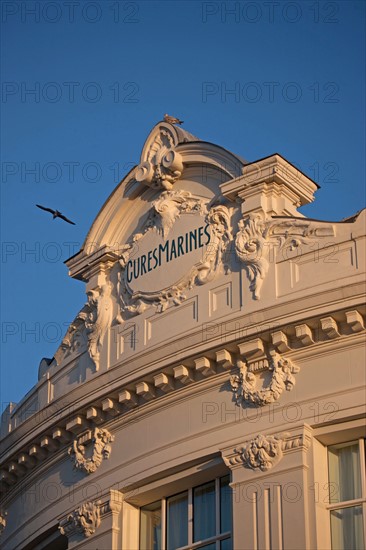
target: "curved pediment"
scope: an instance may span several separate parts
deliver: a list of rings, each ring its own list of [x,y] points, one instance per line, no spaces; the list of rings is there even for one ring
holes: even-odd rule
[[[153,129],[146,140],[141,154],[140,163],[129,172],[106,201],[96,218],[88,234],[81,251],[66,262],[70,269],[70,276],[86,280],[88,276],[83,267],[90,263],[87,259],[104,247],[116,249],[127,240],[129,235],[138,230],[139,225],[143,224],[153,201],[157,199],[164,191],[175,189],[179,191],[186,190],[209,200],[220,194],[220,185],[241,175],[245,162],[240,158],[221,147],[200,140],[181,128],[165,122],[160,122]]]

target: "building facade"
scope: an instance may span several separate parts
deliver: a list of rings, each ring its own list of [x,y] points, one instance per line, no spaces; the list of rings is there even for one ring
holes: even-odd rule
[[[27,549],[150,550],[288,550],[365,549],[366,533],[365,424],[365,211],[340,222],[306,219],[297,209],[313,200],[318,185],[278,154],[249,163],[217,145],[200,140],[178,126],[161,121],[152,130],[143,147],[140,164],[127,175],[105,203],[92,226],[79,253],[66,261],[70,276],[85,281],[87,302],[71,324],[53,358],[41,360],[38,382],[19,404],[11,404],[2,416],[0,540],[3,550]]]

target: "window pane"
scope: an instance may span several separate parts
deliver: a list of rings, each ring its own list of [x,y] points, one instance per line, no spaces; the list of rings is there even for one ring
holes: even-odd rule
[[[215,521],[215,512],[216,508],[215,503],[215,482],[214,481],[195,488],[193,492],[193,503],[194,525],[194,542],[199,541],[213,536],[216,534]]]
[[[172,550],[188,544],[188,492],[182,493],[172,497],[167,500],[167,549]]]
[[[232,550],[232,540],[233,539],[229,538],[221,541],[220,546],[220,550]]]
[[[363,537],[362,507],[360,506],[353,507],[335,510],[331,511],[331,524],[332,546],[332,550],[364,550]]]
[[[229,486],[230,476],[226,476],[220,479],[220,533],[231,531],[232,517],[232,494],[231,489]]]
[[[330,484],[329,491],[329,497],[330,503],[341,502],[355,499],[361,497],[361,476],[360,467],[359,448],[358,441],[346,444],[333,446],[328,448],[329,474],[329,480]]]
[[[161,500],[141,508],[140,513],[140,550],[161,550]]]
[[[216,543],[211,543],[211,544],[200,547],[199,546],[199,550],[216,550]]]

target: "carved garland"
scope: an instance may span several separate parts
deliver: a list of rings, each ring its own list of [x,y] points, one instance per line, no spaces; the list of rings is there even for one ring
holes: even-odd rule
[[[280,396],[284,389],[291,391],[295,383],[294,374],[298,373],[300,368],[296,366],[288,359],[282,357],[273,350],[269,352],[268,363],[268,369],[273,372],[271,378],[269,385],[261,389],[256,389],[257,381],[257,376],[249,370],[247,361],[238,360],[237,365],[240,371],[239,374],[235,374],[230,377],[230,383],[236,405],[252,404],[262,406],[276,401]]]
[[[85,439],[87,439],[89,434],[85,434],[75,438],[73,445],[69,448],[68,452],[74,459],[74,467],[88,474],[95,472],[99,467],[104,459],[109,458],[111,451],[111,444],[114,440],[114,436],[111,435],[108,430],[105,429],[95,428],[92,438],[92,455],[86,459],[86,449],[83,443]]]
[[[191,196],[191,193],[184,191],[164,191],[153,204],[149,216],[141,233],[135,234],[131,242],[126,245],[120,260],[121,270],[118,275],[118,293],[121,313],[118,317],[119,322],[123,322],[123,316],[140,314],[150,305],[155,305],[158,312],[162,312],[171,304],[178,305],[186,299],[186,291],[192,288],[194,284],[204,284],[214,279],[222,265],[225,272],[230,268],[224,261],[226,251],[231,240],[230,221],[230,210],[225,206],[221,205],[213,206],[208,210],[204,201]],[[157,292],[147,293],[142,292],[132,293],[125,281],[125,269],[130,257],[134,254],[136,243],[149,231],[155,231],[166,238],[174,223],[183,213],[197,213],[202,215],[206,223],[210,225],[211,235],[211,240],[204,257],[200,264],[195,266],[175,284],[168,288]]]
[[[259,299],[261,288],[269,267],[270,247],[279,246],[279,253],[283,254],[285,259],[286,251],[293,251],[302,245],[309,244],[318,238],[334,236],[334,230],[332,225],[320,224],[306,220],[291,219],[278,221],[267,219],[256,213],[251,213],[240,220],[238,225],[239,229],[235,239],[235,248],[238,258],[242,261],[247,272],[254,299]]]
[[[61,521],[59,527],[60,533],[69,537],[69,536],[75,533],[81,534],[86,537],[93,535],[100,524],[100,500],[96,503],[90,501],[83,504],[67,516],[66,520]]]

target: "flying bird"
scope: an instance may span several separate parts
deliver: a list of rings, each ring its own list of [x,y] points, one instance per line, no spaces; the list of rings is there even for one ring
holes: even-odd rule
[[[183,124],[184,121],[181,120],[175,117],[171,116],[167,114],[165,114],[164,117],[164,121],[168,123],[175,124],[179,124],[177,125]]]
[[[41,205],[36,204],[37,207],[45,211],[49,212],[53,215],[53,219],[57,218],[58,217],[69,223],[73,225],[77,225],[72,221],[70,220],[57,210],[55,210],[41,206]]]

